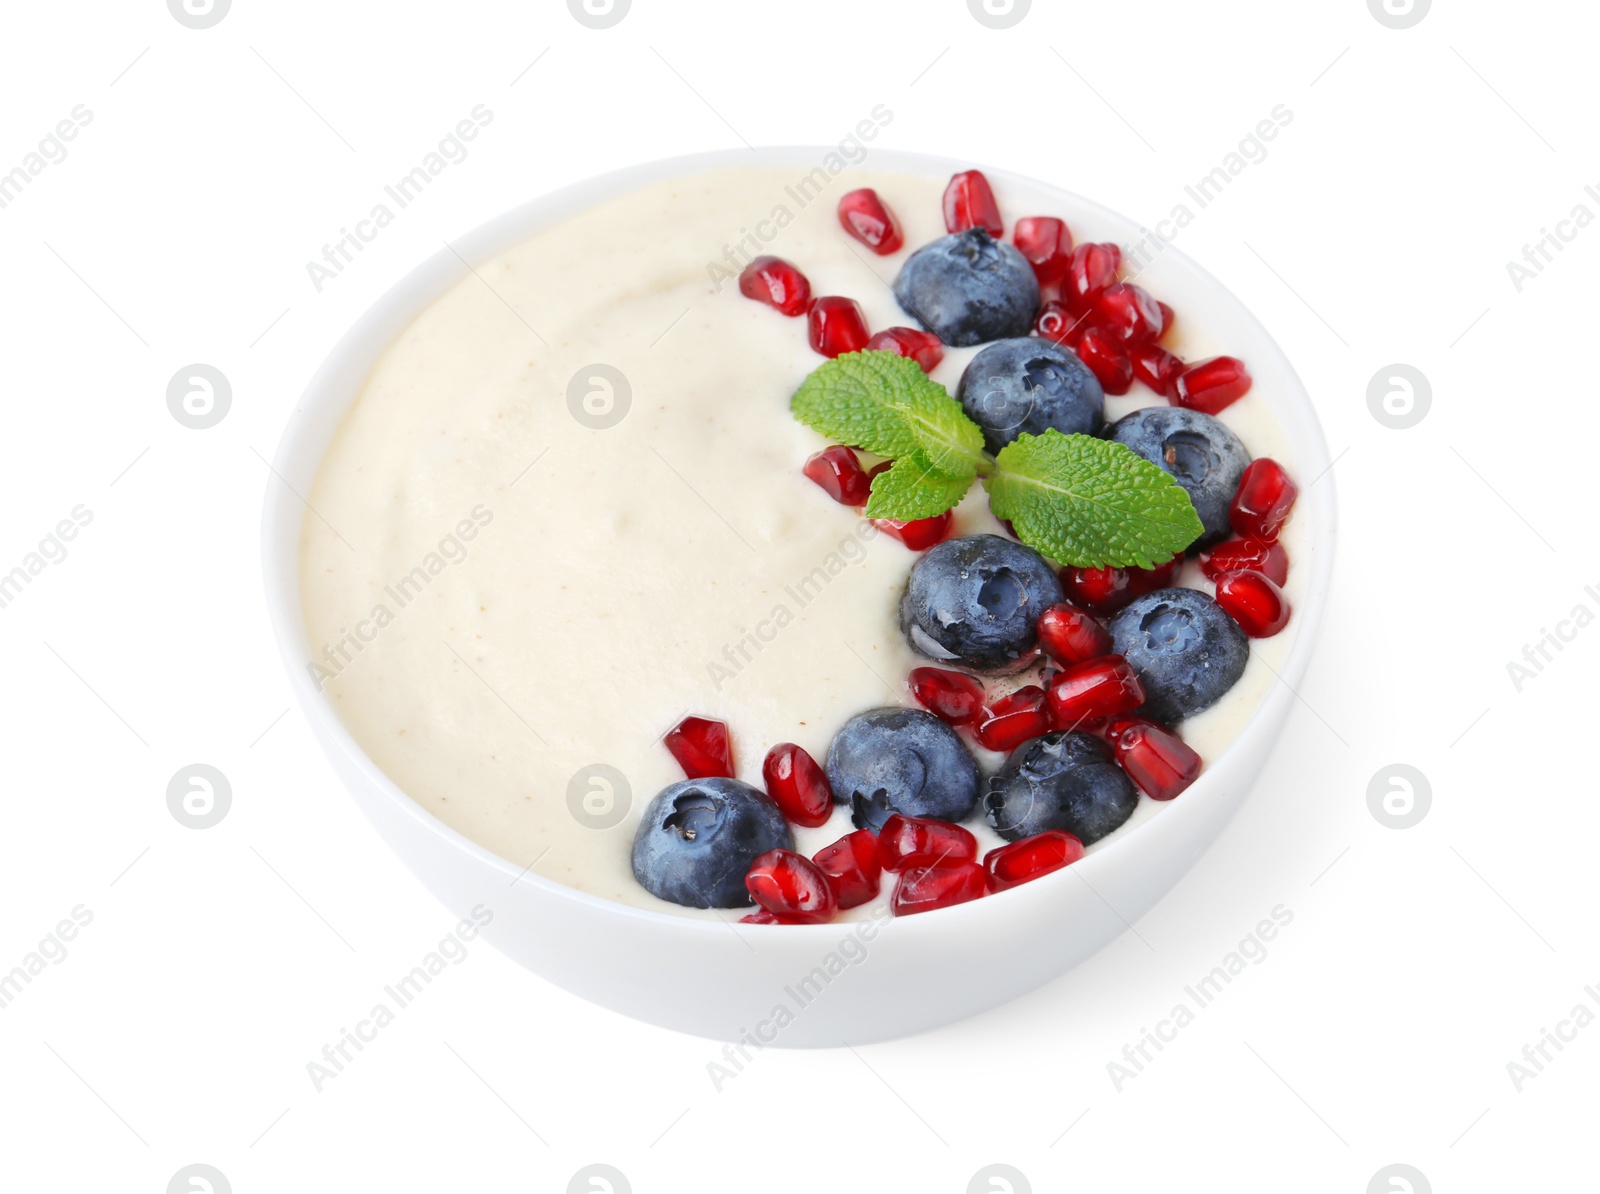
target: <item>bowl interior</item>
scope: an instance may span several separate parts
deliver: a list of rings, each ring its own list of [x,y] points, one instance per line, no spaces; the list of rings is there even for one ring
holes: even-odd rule
[[[312,653],[302,615],[299,578],[300,535],[309,493],[325,451],[377,359],[415,317],[474,267],[572,214],[648,183],[724,167],[758,165],[810,171],[834,151],[829,146],[719,152],[658,161],[588,180],[518,206],[461,238],[404,277],[341,339],[299,400],[277,450],[264,510],[263,559],[270,618],[296,697],[323,736],[395,811],[424,825],[443,849],[459,853],[513,881],[521,869],[445,825],[406,795],[376,766],[342,724],[330,700],[314,686],[305,665]],[[1297,517],[1309,521],[1311,550],[1295,562],[1308,575],[1295,609],[1295,639],[1275,685],[1222,759],[1212,760],[1198,782],[1159,817],[1180,833],[1185,823],[1207,824],[1207,802],[1228,798],[1214,776],[1229,755],[1264,754],[1315,645],[1331,576],[1336,508],[1327,447],[1306,390],[1283,354],[1259,322],[1223,287],[1157,233],[1100,206],[1045,183],[985,167],[1011,211],[1064,214],[1078,240],[1114,241],[1124,246],[1143,282],[1184,311],[1199,311],[1208,334],[1248,361],[1257,386],[1283,431],[1303,485]],[[534,873],[519,881],[548,895],[671,927],[673,933],[727,934],[717,920],[688,918],[603,900]],[[864,163],[874,169],[941,176],[972,167],[972,163],[874,148]],[[1116,837],[1074,866],[1089,881],[1138,853],[1149,822]],[[923,934],[941,917],[917,917],[893,923],[893,932]],[[944,910],[941,916],[989,916],[987,900]],[[828,926],[797,927],[784,935],[799,940]],[[1055,874],[1027,887],[1064,880]]]

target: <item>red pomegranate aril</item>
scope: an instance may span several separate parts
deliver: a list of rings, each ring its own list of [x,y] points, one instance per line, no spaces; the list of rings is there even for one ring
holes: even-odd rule
[[[810,287],[807,278],[793,264],[774,256],[761,256],[752,260],[741,272],[739,279],[740,290],[745,296],[770,305],[785,315],[793,317],[805,314],[810,301]]]
[[[943,360],[943,344],[936,335],[919,329],[897,326],[878,332],[871,336],[864,346],[866,350],[890,351],[916,361],[925,372],[929,372]]]
[[[863,349],[870,338],[862,309],[854,299],[838,296],[823,296],[812,301],[808,313],[809,343],[815,351],[830,358]]]
[[[913,817],[893,812],[878,831],[877,843],[878,861],[884,871],[899,872],[915,867],[949,867],[971,862],[977,855],[977,842],[973,834],[962,826],[936,819]]]
[[[1186,559],[1185,553],[1180,551],[1168,561],[1151,569],[1132,568],[1128,570],[1132,591],[1137,596],[1171,586],[1175,581]]]
[[[1111,654],[1079,664],[1065,670],[1053,681],[1048,693],[1049,703],[1059,729],[1073,729],[1086,720],[1111,717],[1132,711],[1145,702],[1145,691],[1131,664],[1121,655]]]
[[[951,510],[939,515],[907,522],[889,519],[873,519],[873,523],[881,530],[899,540],[909,548],[916,551],[926,550],[943,541],[949,534],[953,520]]]
[[[1072,313],[1062,302],[1048,301],[1043,304],[1035,320],[1034,331],[1036,335],[1060,344],[1075,346],[1080,336],[1089,325],[1083,313]]]
[[[735,773],[729,732],[725,723],[695,716],[685,718],[664,736],[664,743],[690,779],[714,777],[733,777]]]
[[[908,684],[915,699],[924,708],[946,723],[955,726],[971,724],[982,712],[985,694],[984,684],[968,674],[932,667],[917,667],[909,673]]]
[[[1115,718],[1090,718],[1078,722],[1068,727],[1062,727],[1080,733],[1091,735],[1110,747],[1109,734],[1110,727],[1114,724]]]
[[[1193,749],[1164,727],[1143,718],[1122,718],[1110,724],[1106,737],[1118,764],[1140,789],[1155,800],[1164,801],[1173,799],[1193,783],[1203,768],[1202,758]]]
[[[855,907],[872,900],[879,892],[881,876],[881,865],[878,858],[876,836],[871,829],[860,829],[848,834],[817,852],[812,861],[829,879],[835,892],[838,906],[841,910]]]
[[[745,877],[746,889],[758,905],[777,916],[787,918],[793,923],[822,923],[832,918],[838,910],[837,899],[828,876],[810,859],[788,849],[774,849],[759,855],[752,863]]]
[[[803,467],[803,473],[838,503],[857,507],[865,505],[870,494],[870,476],[861,466],[855,452],[847,447],[836,445],[811,455]]]
[[[951,867],[915,867],[902,872],[891,899],[891,911],[896,916],[904,916],[940,909],[979,898],[985,894],[987,885],[985,869],[975,861]]]
[[[900,223],[875,190],[867,187],[846,193],[838,202],[837,212],[840,223],[850,235],[880,255],[892,254],[903,246],[903,236]]]
[[[1249,637],[1264,638],[1276,635],[1288,624],[1291,614],[1290,605],[1279,586],[1261,572],[1242,570],[1222,574],[1216,581],[1216,600],[1218,605],[1235,620]]]
[[[1082,858],[1084,853],[1082,842],[1075,836],[1062,830],[1047,830],[1036,835],[992,849],[982,859],[989,891],[996,892],[1010,888],[1060,869]]]
[[[975,730],[981,745],[992,751],[1007,752],[1028,740],[1050,732],[1054,727],[1054,717],[1047,703],[1045,689],[1037,685],[1027,685],[991,703]]]
[[[1087,612],[1064,603],[1050,607],[1040,615],[1037,625],[1039,643],[1045,654],[1057,662],[1069,666],[1112,653],[1113,640],[1108,630]]]
[[[1079,245],[1073,250],[1062,285],[1064,299],[1070,308],[1077,310],[1085,308],[1107,287],[1116,282],[1121,262],[1121,249],[1113,244],[1088,243]]]
[[[1245,395],[1251,388],[1252,378],[1242,361],[1229,356],[1220,356],[1188,366],[1174,381],[1170,397],[1172,404],[1215,415]]]
[[[1286,583],[1289,564],[1287,553],[1280,543],[1245,538],[1229,540],[1199,555],[1198,559],[1202,573],[1213,581],[1229,571],[1252,570],[1261,573],[1280,586]]]
[[[758,908],[756,911],[741,917],[738,923],[745,924],[788,924],[811,923],[803,918],[776,915],[764,908]]]
[[[948,233],[957,233],[976,227],[983,227],[996,239],[1003,234],[1003,225],[996,200],[986,177],[980,171],[972,170],[953,175],[943,195],[943,214]]]
[[[1061,569],[1060,578],[1066,595],[1070,601],[1100,615],[1109,615],[1123,608],[1136,596],[1129,570],[1117,568],[1080,568],[1068,566]]]
[[[1174,354],[1157,344],[1147,343],[1130,346],[1128,350],[1135,378],[1149,388],[1164,396],[1169,395],[1172,386],[1185,367],[1184,362]]]
[[[1156,304],[1162,315],[1163,336],[1171,331],[1175,322],[1175,312],[1173,308],[1164,302],[1157,300]]]
[[[767,793],[790,822],[809,828],[819,827],[829,821],[833,806],[832,792],[823,769],[804,749],[793,743],[781,743],[768,752],[763,764],[763,777]]]
[[[1055,217],[1025,217],[1017,221],[1013,230],[1013,243],[1032,266],[1041,287],[1059,286],[1065,279],[1073,248],[1073,239],[1065,222]]]
[[[1105,393],[1112,395],[1126,394],[1131,387],[1133,379],[1133,368],[1130,356],[1113,333],[1099,326],[1088,326],[1082,333],[1074,347],[1079,357],[1099,381]]]
[[[1298,486],[1280,464],[1269,458],[1261,457],[1252,461],[1245,469],[1230,507],[1230,522],[1239,535],[1269,542],[1275,541],[1288,520],[1299,492]]]
[[[1095,298],[1093,306],[1095,323],[1105,328],[1124,344],[1151,343],[1158,339],[1165,331],[1164,318],[1157,301],[1141,287],[1128,282],[1117,282],[1108,286]]]

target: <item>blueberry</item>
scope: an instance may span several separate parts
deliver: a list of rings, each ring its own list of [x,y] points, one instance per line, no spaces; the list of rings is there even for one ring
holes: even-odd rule
[[[1036,621],[1047,608],[1064,600],[1059,578],[1038,552],[1022,544],[996,535],[984,534],[945,541],[923,554],[912,567],[900,607],[900,625],[913,649],[934,660],[961,663],[975,670],[992,672],[1012,670],[1036,645]]]
[[[1041,299],[1037,279],[1030,264],[1015,247],[994,240],[984,228],[974,228],[933,241],[914,252],[905,262],[893,288],[901,306],[949,346],[969,346],[997,339],[1026,335],[1031,327]]]
[[[836,802],[850,804],[856,827],[878,829],[892,812],[957,822],[973,814],[979,792],[979,771],[971,754],[953,729],[924,710],[882,707],[853,717],[840,729],[829,750],[825,768]]]
[[[1208,415],[1182,408],[1158,406],[1136,410],[1110,427],[1109,437],[1167,471],[1189,495],[1205,529],[1195,546],[1208,546],[1230,536],[1229,507],[1243,472],[1251,457],[1241,441],[1225,424]]]
[[[1109,750],[1100,740],[1082,732],[1056,732],[1025,742],[1013,751],[999,772],[990,778],[984,804],[988,819],[1000,836],[1011,842],[1052,829],[1063,830],[1076,836],[1087,846],[1121,826],[1134,811],[1138,795],[1131,781],[1113,761]]]
[[[1039,434],[1051,427],[1065,434],[1098,434],[1103,422],[1103,390],[1098,380],[1072,350],[1039,337],[1020,337],[994,342],[980,351],[966,367],[959,384],[959,398],[968,416],[981,426],[988,449],[996,453],[1022,433]]]
[[[764,792],[732,778],[703,778],[675,783],[662,790],[647,807],[636,832],[632,854],[632,868],[637,881],[656,897],[693,908],[733,908],[753,903],[743,881],[753,859],[771,849],[793,847],[790,830],[776,805]]]
[[[1167,588],[1141,596],[1113,617],[1109,624],[1116,652],[1126,657],[1137,673],[1148,695],[1142,712],[1159,721],[1174,723],[1212,706],[1237,682],[1248,660],[1249,641],[1238,625],[1205,593],[1189,588]]]

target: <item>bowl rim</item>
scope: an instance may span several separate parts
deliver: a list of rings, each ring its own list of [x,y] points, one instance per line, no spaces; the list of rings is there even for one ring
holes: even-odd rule
[[[520,203],[450,242],[399,277],[337,340],[296,401],[273,456],[262,512],[262,568],[269,622],[297,703],[326,743],[335,745],[373,791],[449,849],[545,895],[679,934],[722,935],[736,922],[722,917],[695,917],[627,904],[581,890],[519,866],[449,826],[407,794],[377,765],[350,733],[327,694],[316,689],[304,665],[315,656],[304,623],[299,581],[301,528],[311,508],[287,477],[314,477],[339,426],[355,401],[373,364],[417,316],[476,267],[553,224],[594,205],[653,183],[739,166],[782,167],[815,166],[842,147],[792,145],[717,150],[657,159],[588,177]],[[1267,402],[1296,449],[1298,469],[1312,478],[1301,485],[1301,515],[1312,514],[1311,575],[1296,606],[1296,639],[1267,693],[1224,751],[1208,764],[1184,798],[1187,806],[1226,798],[1224,761],[1248,755],[1293,699],[1317,644],[1331,585],[1337,529],[1337,499],[1327,441],[1303,380],[1262,322],[1206,269],[1168,242],[1159,253],[1208,288],[1214,301],[1258,331],[1260,344],[1293,383]],[[1017,172],[933,154],[871,147],[839,176],[873,168],[932,176],[977,168],[993,179],[1050,192],[1078,211],[1133,234],[1154,235],[1145,225],[1052,182]],[[982,916],[996,896],[1020,896],[1031,888],[1039,895],[1074,871],[1085,880],[1119,866],[1153,836],[1149,821],[1112,840],[1063,871],[990,897],[942,909],[939,917],[886,918],[878,924],[878,934],[921,935],[956,916]],[[821,933],[849,932],[857,922],[785,926],[784,939],[814,943]]]

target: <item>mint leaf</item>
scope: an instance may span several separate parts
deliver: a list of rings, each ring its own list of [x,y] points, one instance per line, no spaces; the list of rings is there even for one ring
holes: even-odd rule
[[[874,454],[897,459],[920,451],[932,469],[949,478],[970,477],[988,468],[981,432],[940,384],[931,380],[914,360],[886,351],[846,353],[819,366],[807,377],[790,401],[795,418],[839,443],[856,446]]]
[[[971,486],[973,474],[950,476],[937,472],[922,451],[914,451],[895,460],[890,469],[874,478],[865,513],[867,517],[909,521],[936,516],[955,506]]]
[[[1080,567],[1153,567],[1170,559],[1204,531],[1190,498],[1167,473],[1120,444],[1083,435],[1065,435],[1051,428],[1040,435],[1022,434],[998,454],[995,471],[986,481],[993,514],[1012,523],[1021,540],[1058,562]]]

